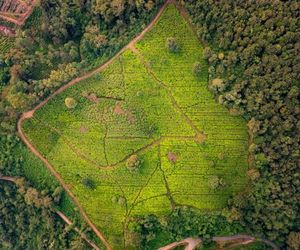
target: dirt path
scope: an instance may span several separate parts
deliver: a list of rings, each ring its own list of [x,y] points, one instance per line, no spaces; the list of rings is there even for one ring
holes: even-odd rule
[[[0,176],[0,180],[3,180],[8,181],[14,183],[16,182],[16,179],[14,177],[6,176]]]
[[[270,246],[275,250],[279,250],[279,249],[273,242],[263,239],[259,239],[252,236],[246,235],[234,235],[232,236],[226,236],[214,237],[213,236],[212,241],[216,242],[218,246],[223,246],[222,249],[229,249],[234,248],[240,246],[247,245],[252,243],[261,241]],[[193,250],[202,243],[202,239],[200,238],[186,238],[184,240],[172,243],[166,246],[160,248],[157,250],[171,250],[179,246],[186,246],[184,250]],[[224,247],[224,244],[228,244],[228,246]],[[219,249],[218,247],[215,249]]]
[[[93,243],[93,242],[89,240],[85,234],[79,229],[76,227],[74,227],[74,230],[79,234],[81,238],[85,240],[87,244],[89,244],[92,248],[96,250],[100,250],[100,248]],[[73,224],[68,218],[65,214],[57,210],[55,212],[66,224],[71,225]],[[16,183],[16,179],[15,177],[5,176],[0,176],[0,180],[3,180],[11,182],[15,184]]]
[[[47,98],[43,101],[38,104],[35,108],[28,112],[23,113],[22,115],[24,119],[28,119],[32,117],[35,111],[39,109],[49,102],[52,98],[59,94],[68,88],[79,82],[91,77],[91,76],[102,71],[107,67],[116,59],[126,50],[131,47],[137,42],[142,39],[145,33],[146,33],[152,28],[159,18],[169,3],[174,2],[171,0],[167,0],[161,8],[154,19],[151,22],[140,34],[131,41],[124,47],[114,56],[106,62],[99,67],[94,70],[72,80],[63,86],[61,87],[53,93]]]
[[[170,250],[180,246],[186,246],[185,249],[186,250],[191,250],[195,249],[198,245],[202,243],[202,240],[200,239],[191,238],[187,238],[178,242],[175,242],[163,247],[162,247],[157,250]]]
[[[14,29],[1,25],[0,26],[0,33],[1,33],[5,36],[12,37],[16,36],[14,35],[16,34]]]
[[[79,229],[76,227],[74,227],[74,230],[79,234],[81,238],[85,240],[92,248],[96,250],[100,250],[100,248],[93,243],[93,242],[89,240],[85,234]],[[59,211],[56,211],[56,213],[66,224],[71,225],[73,224],[67,217],[66,215]]]
[[[81,214],[88,224],[93,230],[95,233],[101,240],[107,249],[112,249],[109,243],[101,232],[97,228],[88,217],[84,210],[75,196],[71,191],[69,186],[65,183],[61,176],[57,173],[53,167],[48,161],[31,143],[24,132],[22,125],[25,120],[32,118],[35,112],[46,104],[54,97],[73,85],[94,75],[95,74],[100,72],[108,66],[126,50],[140,40],[153,26],[157,21],[167,6],[173,0],[167,0],[158,12],[156,16],[144,30],[135,38],[127,45],[123,48],[114,56],[105,63],[99,67],[94,70],[74,79],[54,92],[47,98],[30,111],[23,113],[17,123],[17,128],[19,136],[23,141],[30,151],[31,151],[45,164],[48,169],[56,178],[71,198],[78,208]]]
[[[110,245],[104,236],[96,227],[91,221],[88,217],[84,210],[75,196],[70,190],[69,186],[65,183],[61,176],[57,173],[47,159],[42,156],[41,154],[30,142],[23,131],[22,125],[23,121],[33,116],[34,111],[29,111],[22,115],[17,124],[18,133],[20,137],[28,148],[31,151],[39,158],[41,159],[48,169],[56,178],[71,198],[77,207],[78,207],[79,211],[88,224],[93,230],[97,236],[98,237],[99,237],[107,248],[107,249],[111,249]]]

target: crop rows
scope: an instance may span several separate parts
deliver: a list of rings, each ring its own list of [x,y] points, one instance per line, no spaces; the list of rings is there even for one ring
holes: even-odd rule
[[[112,245],[121,247],[126,239],[128,222],[131,217],[149,214],[164,215],[171,211],[172,206],[182,204],[210,210],[222,209],[231,195],[242,190],[246,183],[247,155],[247,133],[245,123],[241,118],[230,116],[228,111],[216,102],[207,88],[207,66],[201,57],[202,49],[192,31],[178,13],[172,4],[166,10],[155,27],[136,45],[137,49],[127,50],[112,64],[99,74],[71,87],[56,97],[36,112],[34,118],[26,122],[24,128],[31,141],[49,161],[70,187],[91,219],[107,237]],[[180,43],[182,51],[178,54],[172,54],[165,49],[165,39],[174,36]],[[126,167],[126,159],[136,153],[143,163],[141,168],[136,172],[129,171]],[[214,177],[222,178],[225,184],[221,189],[212,189],[210,182]],[[195,61],[200,61],[202,65],[202,74],[196,78],[192,73],[192,66]],[[74,109],[68,109],[64,103],[66,96],[76,99],[77,105]],[[93,181],[94,187],[89,189],[83,182],[86,177]]]

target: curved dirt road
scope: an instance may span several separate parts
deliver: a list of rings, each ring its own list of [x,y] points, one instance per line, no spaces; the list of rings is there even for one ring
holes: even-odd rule
[[[259,239],[249,235],[245,235],[239,234],[240,235],[212,237],[212,241],[216,242],[219,246],[220,246],[227,243],[231,244],[226,248],[224,249],[229,249],[250,244],[256,242],[263,242],[267,245],[271,246],[274,250],[279,250],[279,248],[272,242],[268,240],[263,239]],[[193,250],[202,243],[202,239],[200,238],[191,238],[191,237],[180,241],[171,243],[171,244],[165,246],[158,249],[159,250],[171,250],[176,248],[180,246],[185,246],[185,250]]]
[[[105,63],[99,67],[94,70],[72,80],[68,83],[61,87],[40,103],[33,109],[27,112],[23,113],[18,121],[17,126],[18,134],[19,136],[28,148],[31,151],[44,163],[49,170],[56,178],[71,198],[78,208],[81,214],[85,220],[95,233],[101,240],[107,249],[112,249],[109,243],[104,236],[97,228],[88,217],[84,210],[77,199],[71,191],[68,185],[64,181],[61,176],[57,173],[53,167],[43,155],[32,145],[30,141],[24,133],[22,125],[25,120],[33,117],[35,112],[46,104],[54,97],[73,85],[94,75],[95,74],[100,72],[113,62],[117,58],[127,49],[131,47],[143,37],[145,33],[149,31],[157,21],[169,3],[173,3],[173,0],[167,0],[160,9],[155,17],[145,29],[136,37],[128,44],[124,47],[114,56]]]

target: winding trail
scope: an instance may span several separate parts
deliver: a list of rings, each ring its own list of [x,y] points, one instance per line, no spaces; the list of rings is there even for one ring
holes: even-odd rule
[[[81,238],[85,240],[87,244],[89,244],[92,248],[96,250],[100,250],[100,248],[94,243],[87,238],[86,234],[84,234],[81,230],[76,227],[72,228],[79,234]],[[57,210],[55,210],[55,213],[68,225],[73,225],[72,221],[63,213]],[[14,183],[15,185],[16,181],[16,177],[6,176],[0,176],[0,180],[2,180]]]
[[[65,190],[78,208],[80,213],[88,224],[103,243],[107,249],[113,249],[103,234],[97,228],[88,217],[84,210],[75,196],[70,189],[70,186],[67,185],[59,174],[55,170],[49,162],[34,146],[30,141],[24,132],[22,126],[24,121],[33,117],[35,112],[49,102],[53,98],[75,84],[92,76],[95,74],[100,72],[110,65],[116,59],[127,49],[133,46],[137,42],[152,28],[159,18],[169,3],[173,3],[173,0],[167,0],[160,9],[155,17],[145,29],[128,44],[124,47],[114,56],[105,63],[99,67],[94,70],[72,80],[68,83],[61,87],[53,93],[47,98],[30,111],[23,113],[17,123],[17,130],[19,136],[31,152],[37,156],[46,166],[50,172],[54,175],[61,185]]]
[[[270,246],[275,250],[279,250],[279,248],[272,242],[268,240],[252,237],[254,236],[239,234],[238,235],[228,236],[212,237],[212,241],[216,242],[218,246],[223,246],[227,244],[229,245],[221,248],[222,249],[229,249],[250,244],[256,242],[262,242]],[[200,238],[194,238],[190,237],[180,241],[172,243],[158,249],[159,250],[171,250],[176,248],[180,246],[185,246],[185,250],[193,250],[203,242],[204,241]],[[220,248],[215,248],[218,249]]]

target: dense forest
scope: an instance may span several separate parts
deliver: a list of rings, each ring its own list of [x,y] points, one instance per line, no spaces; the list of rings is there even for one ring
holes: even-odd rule
[[[257,170],[249,173],[252,183],[248,190],[229,201],[229,207],[219,214],[203,215],[186,208],[179,208],[162,220],[152,216],[141,218],[131,229],[140,235],[142,246],[150,249],[156,237],[168,237],[171,241],[190,236],[201,236],[208,240],[215,234],[232,234],[245,231],[262,238],[267,238],[275,242],[284,249],[300,249],[300,119],[299,91],[300,73],[300,3],[296,0],[286,1],[200,0],[181,1],[191,16],[199,38],[206,47],[205,56],[209,64],[210,90],[216,95],[216,100],[238,115],[243,115],[248,121],[251,143],[249,149],[252,155],[250,162]],[[15,137],[15,123],[21,112],[28,109],[42,100],[64,83],[102,63],[114,54],[123,46],[150,21],[163,1],[142,0],[138,1],[122,0],[105,1],[99,0],[41,0],[39,6],[34,11],[23,27],[18,30],[13,47],[7,52],[0,54],[0,175],[23,176],[22,165],[22,158],[15,157],[11,150],[21,142]],[[87,249],[86,245],[61,222],[56,217],[51,208],[58,194],[50,190],[42,192],[34,188],[21,178],[17,186],[4,181],[0,182],[0,249]]]
[[[23,160],[21,156],[15,156],[13,149],[19,145],[19,139],[13,135],[0,136],[0,223],[0,249],[50,249],[79,249],[88,249],[88,247],[78,234],[74,233],[71,226],[66,225],[63,221],[61,221],[55,213],[55,204],[58,204],[61,198],[62,192],[61,188],[57,186],[53,191],[49,190],[38,190],[30,185],[23,177],[15,177],[14,181],[1,180],[1,176],[24,176],[23,165]]]
[[[235,211],[235,220],[242,220],[243,224],[255,234],[264,236],[283,245],[287,242],[288,237],[293,237],[299,248],[300,214],[300,162],[299,158],[300,120],[299,90],[300,72],[300,1],[224,1],[213,2],[208,0],[200,1],[187,0],[186,7],[190,13],[196,26],[199,37],[207,46],[205,55],[209,63],[210,79],[220,78],[224,80],[216,84],[211,80],[210,88],[216,95],[219,102],[248,118],[248,126],[252,141],[249,149],[254,155],[253,161],[259,172],[252,184],[250,191],[234,198],[231,203],[232,211]]]

